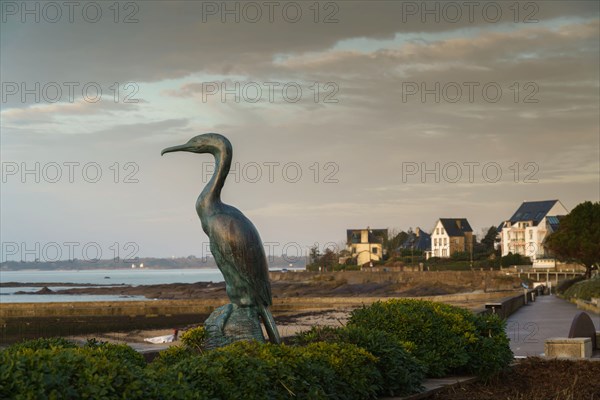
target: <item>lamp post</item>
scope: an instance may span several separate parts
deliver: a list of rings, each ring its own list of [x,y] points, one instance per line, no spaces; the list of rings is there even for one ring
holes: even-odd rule
[[[408,233],[409,236],[410,234],[411,255],[411,268],[413,267],[414,263],[414,244],[416,239],[416,235],[413,232],[412,227],[410,227]]]
[[[370,227],[367,227],[368,234],[367,236],[367,240],[369,256],[369,267],[371,268],[373,267],[372,258],[371,244],[370,237],[371,233],[372,235],[372,229],[371,231]]]
[[[469,242],[470,258],[470,268],[472,272],[473,270],[473,239],[471,235],[471,238]]]

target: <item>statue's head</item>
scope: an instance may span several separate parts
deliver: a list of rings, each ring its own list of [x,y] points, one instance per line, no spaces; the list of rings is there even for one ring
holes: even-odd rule
[[[217,133],[207,133],[205,134],[197,135],[184,144],[166,148],[162,150],[161,155],[163,155],[170,152],[183,151],[198,153],[215,153],[215,151],[220,151],[224,153],[231,153],[232,146],[227,138]]]

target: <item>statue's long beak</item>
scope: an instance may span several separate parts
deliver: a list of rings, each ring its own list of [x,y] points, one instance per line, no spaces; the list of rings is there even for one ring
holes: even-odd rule
[[[161,156],[165,154],[166,153],[180,151],[190,151],[192,147],[188,144],[186,142],[186,144],[174,146],[166,148],[161,151]]]

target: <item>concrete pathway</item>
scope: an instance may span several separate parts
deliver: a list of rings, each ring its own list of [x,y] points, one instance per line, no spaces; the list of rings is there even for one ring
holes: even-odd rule
[[[574,316],[581,311],[573,304],[552,295],[536,297],[536,301],[522,307],[508,318],[506,329],[511,348],[515,356],[539,356],[544,354],[544,343],[547,338],[556,337],[567,337]],[[600,315],[588,312],[597,330],[600,330]]]

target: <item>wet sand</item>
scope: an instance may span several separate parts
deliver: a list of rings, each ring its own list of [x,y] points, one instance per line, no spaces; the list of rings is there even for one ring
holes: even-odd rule
[[[432,285],[410,285],[393,282],[383,282],[347,283],[339,281],[321,282],[296,282],[278,281],[271,284],[273,298],[306,297],[352,297],[365,296],[402,297],[442,295],[465,292],[466,287],[440,284]],[[59,285],[46,283],[24,284],[18,285],[34,285],[41,288],[33,291],[19,291],[14,294],[31,294],[88,295],[144,296],[149,299],[170,300],[187,299],[227,299],[224,282],[215,283],[209,282],[199,282],[187,284],[182,283],[132,286],[128,285],[93,287],[82,287],[54,290],[47,288]]]

